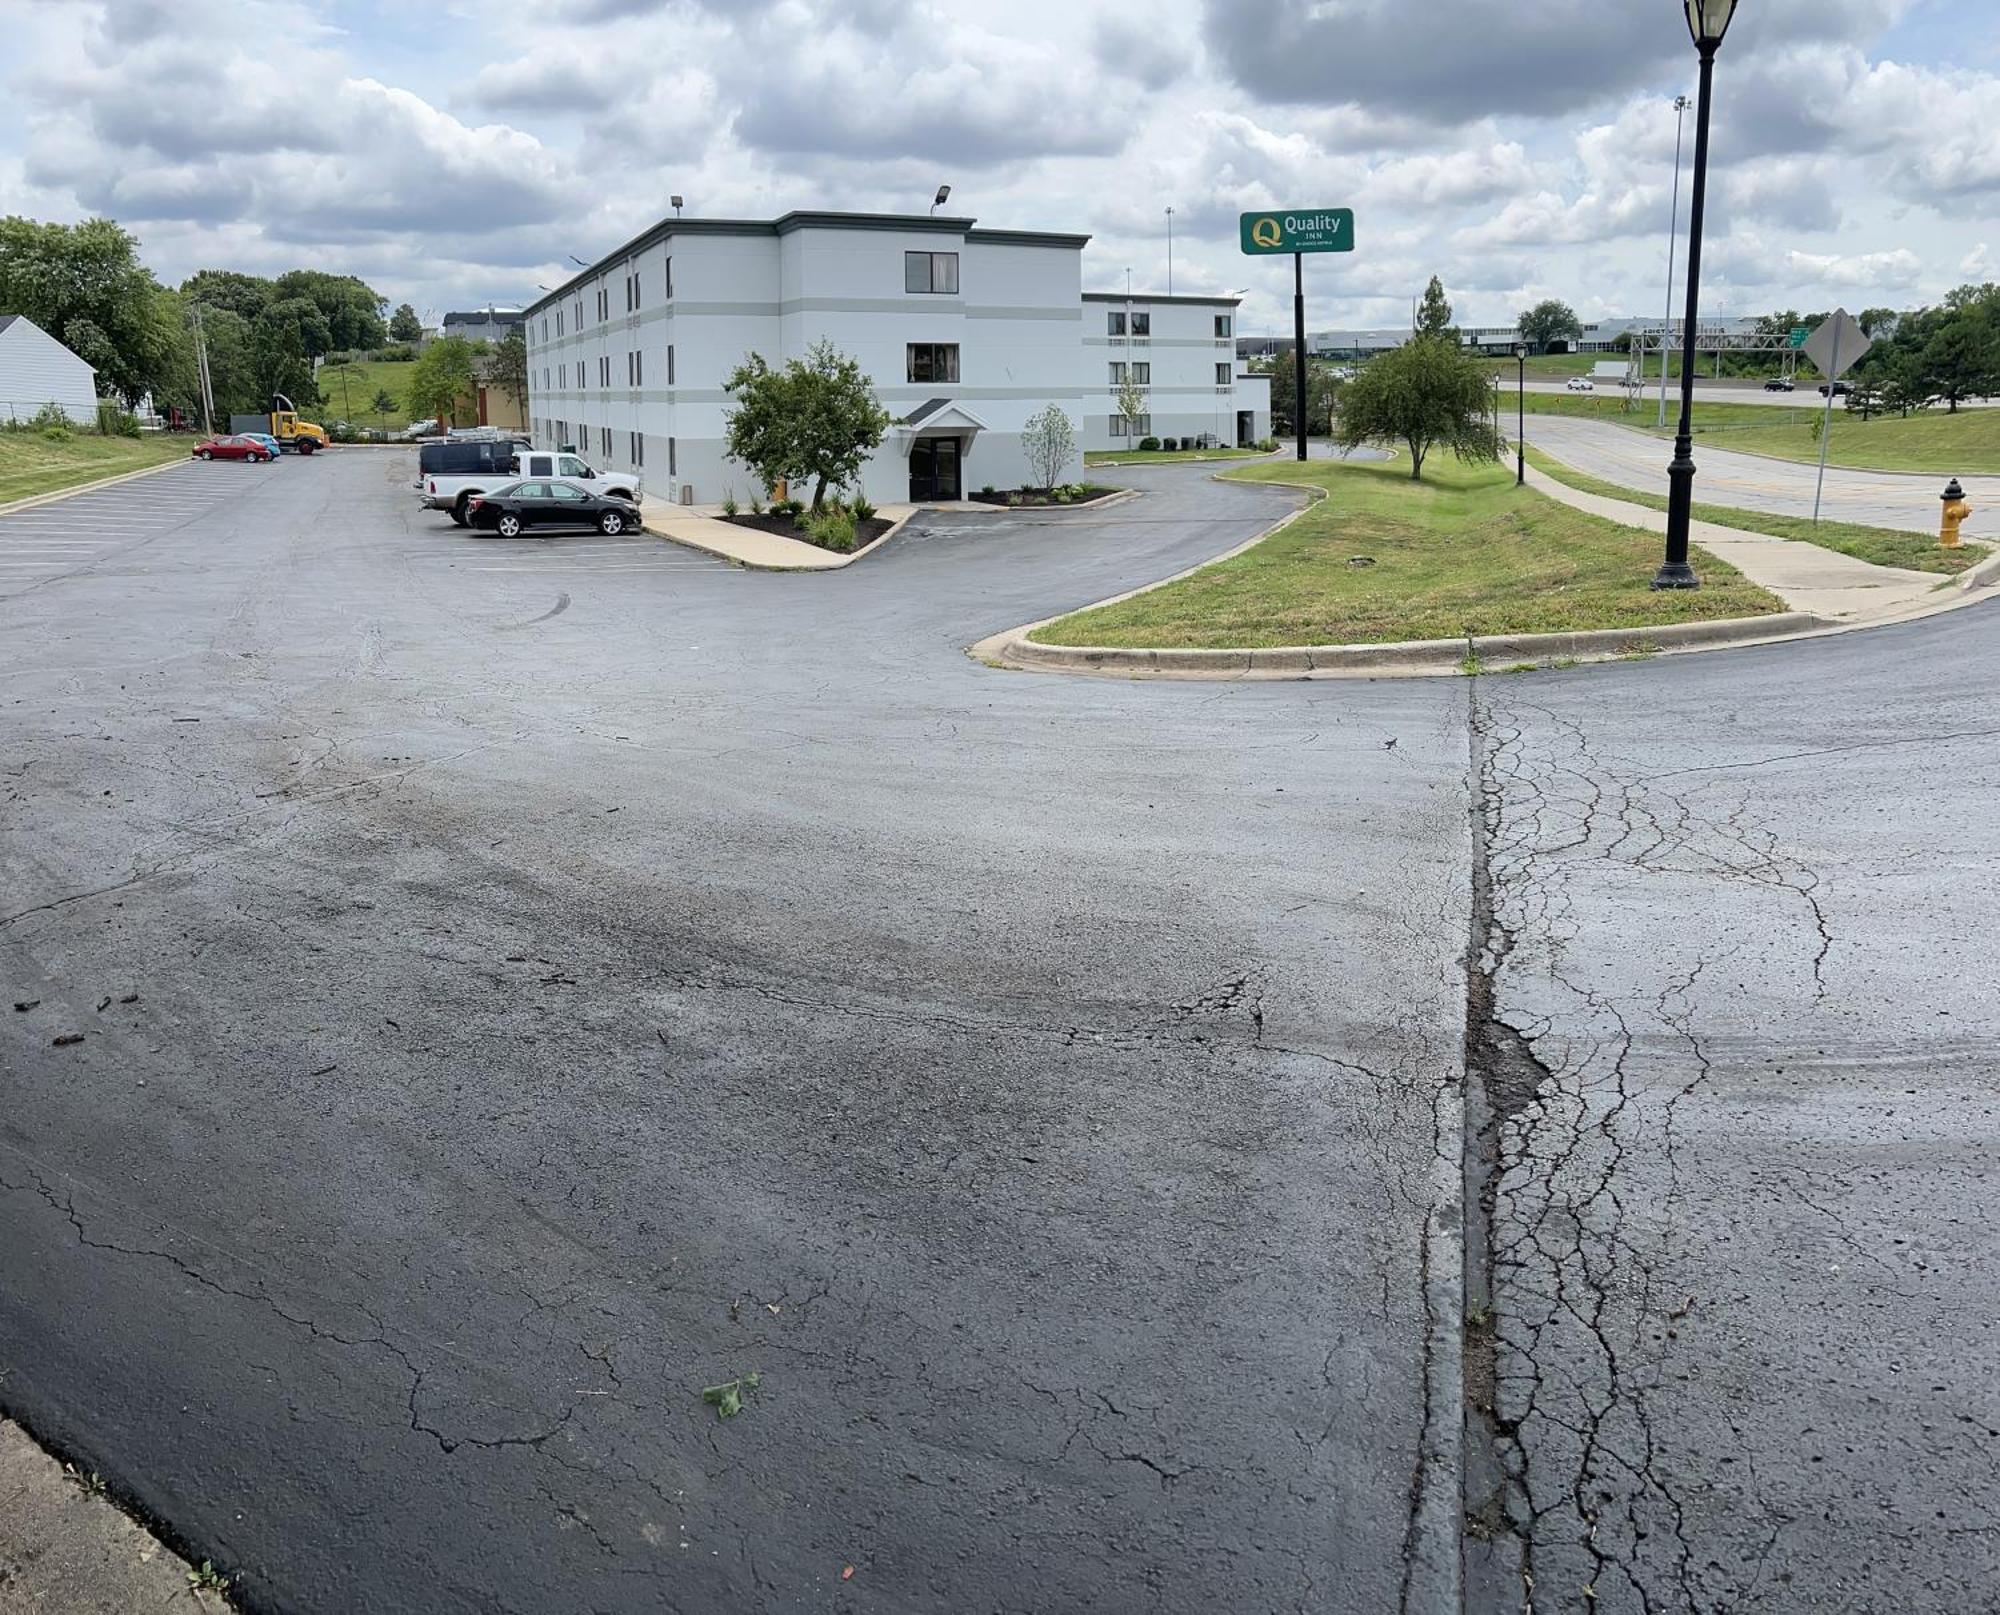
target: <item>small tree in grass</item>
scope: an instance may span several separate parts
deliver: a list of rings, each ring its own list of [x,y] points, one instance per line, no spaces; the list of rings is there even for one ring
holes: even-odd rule
[[[724,382],[737,404],[727,420],[726,453],[752,471],[767,489],[780,481],[816,480],[811,510],[820,513],[828,487],[852,483],[880,443],[892,421],[857,362],[823,340],[814,344],[804,360],[793,359],[777,371],[753,351]]]
[[[398,406],[396,398],[385,388],[378,388],[370,406],[373,413],[383,416],[392,416],[397,410]]]
[[[412,367],[406,386],[409,406],[449,427],[462,407],[473,400],[475,384],[473,358],[470,345],[463,337],[447,337],[432,343]]]
[[[1052,403],[1028,419],[1023,429],[1023,448],[1026,459],[1039,487],[1049,489],[1057,486],[1075,453],[1076,442],[1073,424],[1062,408]]]
[[[1149,406],[1146,391],[1130,376],[1129,372],[1119,384],[1114,396],[1114,405],[1117,412],[1126,422],[1128,439],[1135,441],[1139,434],[1139,422],[1147,415]]]
[[[1412,479],[1421,480],[1424,459],[1434,446],[1445,445],[1462,461],[1492,461],[1498,452],[1487,417],[1489,390],[1485,368],[1452,339],[1418,336],[1370,361],[1344,389],[1334,436],[1347,449],[1369,442],[1401,444],[1410,455]]]

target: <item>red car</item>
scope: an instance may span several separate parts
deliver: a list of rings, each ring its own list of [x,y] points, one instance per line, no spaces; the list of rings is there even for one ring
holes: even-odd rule
[[[192,450],[193,457],[204,461],[227,459],[268,462],[276,456],[261,443],[251,437],[238,435],[223,435],[204,440]]]

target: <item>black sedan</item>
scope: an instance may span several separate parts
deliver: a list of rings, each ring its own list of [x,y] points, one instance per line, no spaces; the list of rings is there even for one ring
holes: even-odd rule
[[[608,536],[639,529],[643,522],[638,504],[626,498],[597,494],[566,480],[538,480],[517,482],[466,500],[466,525],[495,532],[510,539],[531,528],[544,531],[593,529]]]

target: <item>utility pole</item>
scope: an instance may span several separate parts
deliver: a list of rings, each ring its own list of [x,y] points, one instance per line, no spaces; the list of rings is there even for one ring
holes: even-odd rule
[[[1173,291],[1173,230],[1172,221],[1174,210],[1172,206],[1167,206],[1165,210],[1167,231],[1167,292],[1170,297]]]
[[[201,305],[197,302],[189,305],[195,330],[198,377],[203,415],[203,428],[205,435],[213,435],[213,407],[212,384],[201,314]]]

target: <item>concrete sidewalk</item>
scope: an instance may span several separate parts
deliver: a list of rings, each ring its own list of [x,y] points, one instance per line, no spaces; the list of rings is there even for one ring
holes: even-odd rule
[[[196,1591],[190,1580],[191,1567],[115,1506],[88,1477],[69,1470],[42,1450],[18,1424],[0,1418],[0,1615],[129,1615],[136,1611],[220,1611],[229,1607],[220,1591]]]
[[[1880,566],[1804,541],[1790,540],[1696,520],[1690,525],[1691,542],[1738,569],[1751,581],[1778,595],[1790,609],[1846,623],[1894,615],[1916,606],[1952,580],[1947,575]],[[1527,479],[1536,490],[1560,502],[1619,523],[1665,534],[1666,513],[1625,501],[1581,492],[1530,466]]]
[[[720,506],[680,506],[648,494],[640,502],[646,530],[669,540],[756,570],[817,571],[845,568],[896,532],[918,507],[908,505],[879,506],[875,514],[891,522],[891,529],[868,546],[842,555],[809,543],[724,520]]]

